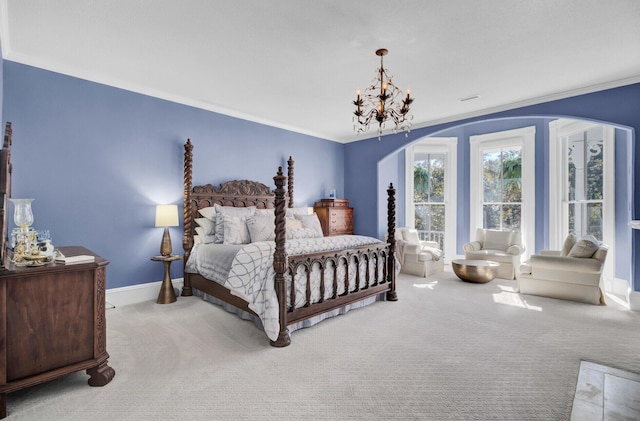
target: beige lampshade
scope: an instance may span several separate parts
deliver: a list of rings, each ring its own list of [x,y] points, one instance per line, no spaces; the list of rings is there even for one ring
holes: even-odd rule
[[[178,210],[178,205],[157,205],[156,208],[155,227],[171,227],[179,225]]]

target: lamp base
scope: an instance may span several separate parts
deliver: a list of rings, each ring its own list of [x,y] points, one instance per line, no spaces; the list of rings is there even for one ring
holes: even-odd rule
[[[165,226],[160,249],[160,254],[163,256],[168,257],[166,256],[171,256],[172,251],[172,247],[171,240],[168,227],[166,227]]]

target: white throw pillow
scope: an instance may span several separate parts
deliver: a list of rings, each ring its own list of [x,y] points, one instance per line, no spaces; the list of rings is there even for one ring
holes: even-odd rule
[[[211,235],[215,234],[215,222],[205,217],[206,218],[196,218],[195,221],[197,225],[203,229],[203,233],[206,235]]]
[[[215,207],[211,206],[213,207],[208,207],[200,209],[198,211],[202,216],[210,220],[215,222],[215,218],[216,214]]]
[[[232,244],[247,244],[251,242],[251,239],[244,217],[233,216],[226,214],[222,214],[222,217],[224,229],[224,233],[223,244],[227,245]]]
[[[323,233],[322,228],[316,213],[310,215],[296,214],[294,215],[297,220],[301,221],[303,228],[311,229],[315,231],[317,237],[323,237]]]
[[[266,209],[260,209],[256,208],[255,213],[255,215],[260,216],[271,216],[272,218],[275,217],[275,210],[274,208]]]
[[[309,215],[309,211],[308,207],[294,207],[292,208],[286,208],[286,217],[289,218],[294,218],[296,214],[297,215]]]
[[[591,258],[598,249],[600,243],[596,238],[591,235],[587,235],[580,240],[573,246],[568,254],[569,257],[586,258]]]
[[[296,229],[300,229],[303,228],[302,223],[301,221],[292,217],[293,218],[285,218],[285,229],[288,231]]]
[[[222,215],[227,215],[246,218],[255,214],[256,206],[244,207],[240,207],[222,206],[218,204],[214,205],[216,213],[215,240],[216,243],[224,243],[224,227],[223,218],[219,217]]]
[[[576,243],[577,239],[575,235],[576,234],[570,233],[566,238],[563,244],[563,246],[561,250],[561,256],[567,256],[571,250],[572,248]]]
[[[246,223],[252,243],[260,241],[271,241],[275,240],[275,223],[273,215],[259,215],[257,214],[247,218]]]
[[[202,227],[197,227],[195,228],[196,234],[194,237],[198,237],[199,243],[205,243],[203,244],[213,243],[215,240],[215,236],[212,234],[206,234],[204,228]]]

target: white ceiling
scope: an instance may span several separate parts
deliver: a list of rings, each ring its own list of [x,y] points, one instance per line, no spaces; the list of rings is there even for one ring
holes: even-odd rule
[[[262,123],[341,142],[376,136],[375,129],[356,138],[351,119],[356,88],[365,89],[370,83],[379,64],[375,49],[388,48],[385,64],[402,90],[409,88],[416,99],[412,107],[415,128],[640,81],[640,1],[636,0],[303,0],[59,0],[0,0],[0,36],[4,58],[10,60]],[[464,102],[459,99],[476,95],[480,98]]]

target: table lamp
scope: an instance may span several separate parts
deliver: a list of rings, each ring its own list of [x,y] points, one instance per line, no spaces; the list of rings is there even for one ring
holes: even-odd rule
[[[172,246],[168,227],[179,226],[178,213],[178,205],[157,205],[156,208],[155,227],[164,227],[164,232],[160,248],[160,254],[163,256],[170,256],[172,252]]]

